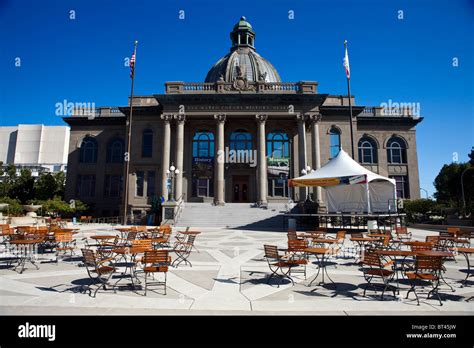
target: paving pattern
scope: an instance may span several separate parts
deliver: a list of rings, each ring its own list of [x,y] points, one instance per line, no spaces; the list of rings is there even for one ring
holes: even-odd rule
[[[434,314],[474,314],[474,301],[466,302],[467,298],[474,295],[474,281],[470,281],[462,288],[460,282],[466,275],[466,260],[461,256],[457,256],[457,262],[451,261],[446,263],[447,270],[445,277],[449,285],[454,288],[455,292],[442,284],[440,294],[444,301],[441,307],[436,299],[426,299],[427,289],[419,295],[421,304],[417,306],[413,296],[408,300],[404,298],[409,287],[407,283],[400,284],[400,296],[394,297],[387,293],[385,301],[381,301],[378,293],[368,292],[366,297],[362,296],[365,282],[361,272],[351,253],[352,244],[348,239],[345,244],[346,254],[330,259],[327,270],[335,284],[307,286],[318,270],[315,261],[307,267],[307,279],[301,274],[294,274],[295,286],[286,280],[278,288],[276,280],[267,285],[268,267],[263,255],[263,244],[274,244],[284,248],[286,244],[286,234],[282,232],[256,231],[212,228],[207,228],[196,238],[196,245],[199,251],[191,254],[192,267],[186,266],[171,268],[168,274],[168,292],[165,297],[160,289],[145,296],[139,288],[135,293],[126,287],[119,288],[117,292],[100,290],[95,299],[82,291],[89,281],[85,268],[80,266],[80,251],[75,252],[78,256],[55,263],[53,254],[42,254],[38,256],[39,270],[30,267],[20,274],[5,266],[0,266],[0,314],[213,314],[330,314],[339,315],[394,314],[419,315]],[[84,244],[82,239],[92,235],[115,233],[110,225],[84,225],[76,236],[79,248]],[[420,240],[433,232],[413,230],[414,237]]]

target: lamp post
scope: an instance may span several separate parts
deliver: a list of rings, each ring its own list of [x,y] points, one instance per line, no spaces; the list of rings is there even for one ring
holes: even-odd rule
[[[424,191],[426,195],[426,199],[429,199],[429,195],[427,190],[423,188],[420,188],[420,191]]]
[[[168,192],[168,201],[175,201],[174,194],[174,184],[175,178],[179,173],[179,169],[175,168],[176,167],[172,164],[168,170],[166,171],[167,177],[170,182],[170,189]]]
[[[301,170],[301,174],[304,175],[306,175],[314,171],[310,166],[306,166],[306,168],[304,168]],[[304,200],[308,200],[309,198],[309,191],[308,187],[305,188],[306,192],[306,199]]]

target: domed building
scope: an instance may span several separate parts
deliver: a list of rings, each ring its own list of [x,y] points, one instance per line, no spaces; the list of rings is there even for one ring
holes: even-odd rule
[[[258,207],[280,202],[312,200],[324,205],[325,198],[320,189],[288,188],[288,179],[296,177],[307,167],[317,169],[337,155],[341,148],[351,155],[349,99],[347,95],[320,93],[316,81],[283,82],[275,66],[256,52],[256,33],[245,17],[241,17],[230,33],[231,44],[230,52],[218,60],[207,73],[204,82],[165,82],[165,93],[133,97],[128,180],[124,180],[124,157],[127,141],[127,120],[130,116],[130,106],[98,108],[93,116],[84,116],[79,110],[72,116],[63,119],[71,126],[66,193],[66,199],[80,199],[93,207],[96,216],[120,216],[126,197],[127,209],[137,216],[151,210],[160,196],[171,208],[161,216],[163,222],[175,222],[181,202],[211,203],[217,206],[229,203],[257,203]],[[352,95],[354,140],[354,158],[368,170],[396,179],[398,198],[419,198],[419,185],[415,127],[422,119],[406,106],[395,113],[382,107],[357,105]],[[347,211],[358,211],[356,207],[347,202]],[[372,209],[384,212],[388,207],[384,205]],[[341,68],[341,75],[333,78],[345,79]]]

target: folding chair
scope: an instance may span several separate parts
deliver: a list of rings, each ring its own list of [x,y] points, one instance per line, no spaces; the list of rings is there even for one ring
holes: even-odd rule
[[[177,267],[183,262],[190,265],[191,268],[192,266],[191,262],[188,259],[191,253],[191,251],[194,245],[194,243],[196,236],[194,235],[189,235],[186,241],[184,242],[176,241],[173,251],[176,253],[177,258],[173,261],[172,265],[173,267]]]
[[[307,247],[308,249],[308,242],[305,240],[288,240],[288,248],[289,258],[288,262],[291,262],[295,267],[299,266],[303,266],[303,271],[301,271],[304,275],[305,280],[306,278],[306,266],[308,263],[308,258],[306,252]],[[292,267],[289,274],[299,272],[292,269],[294,268]]]
[[[386,269],[385,267],[392,264],[389,262],[384,262],[381,256],[376,253],[375,249],[370,248],[364,251],[361,263],[362,263],[362,272],[367,284],[364,288],[363,296],[366,297],[366,292],[368,288],[372,288],[377,294],[377,288],[382,288],[381,300],[383,300],[384,294],[386,290],[391,290],[395,298],[396,294],[397,288],[388,283],[394,279],[395,273],[393,270]],[[382,279],[382,284],[378,283],[377,284],[373,283],[374,279]]]
[[[415,270],[412,272],[406,272],[406,277],[411,281],[411,287],[407,293],[406,299],[408,299],[409,295],[412,291],[415,295],[417,301],[417,305],[419,305],[419,300],[418,295],[416,291],[416,286],[423,286],[427,284],[425,283],[430,283],[432,287],[432,291],[431,289],[426,298],[430,298],[430,294],[436,294],[441,306],[443,305],[441,299],[439,295],[438,289],[440,281],[440,274],[442,270],[442,257],[424,256],[415,256]]]
[[[74,253],[74,250],[76,246],[76,242],[73,238],[73,236],[72,232],[56,232],[54,236],[55,238],[56,259],[56,263],[58,263],[59,259],[59,254],[62,252],[65,256],[67,252],[70,252],[70,256],[72,257]]]
[[[147,293],[148,286],[152,284],[157,285],[164,285],[164,293],[166,296],[166,291],[167,273],[171,262],[171,258],[167,250],[150,250],[146,251],[143,259],[144,265],[143,270],[145,274],[145,297]],[[154,278],[154,273],[164,273],[164,281],[149,282],[147,277],[151,274]]]
[[[95,297],[99,289],[103,287],[105,291],[108,284],[110,287],[109,281],[116,269],[112,266],[103,264],[108,263],[110,264],[113,258],[108,258],[102,259],[98,258],[95,252],[89,249],[81,249],[84,260],[85,265],[90,279],[95,282],[96,288],[92,297]],[[88,284],[89,295],[91,295],[92,291],[91,285],[93,284]]]
[[[267,280],[267,285],[274,276],[281,278],[278,283],[278,288],[284,278],[288,278],[294,286],[294,282],[290,275],[291,271],[291,268],[296,266],[296,264],[291,262],[287,259],[282,258],[279,254],[277,246],[271,245],[264,245],[265,255],[269,268],[271,272]]]

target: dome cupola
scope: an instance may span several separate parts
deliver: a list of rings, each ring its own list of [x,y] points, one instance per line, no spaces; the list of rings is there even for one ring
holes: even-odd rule
[[[281,82],[280,76],[271,63],[259,55],[255,50],[255,33],[251,25],[245,17],[241,17],[238,23],[234,26],[233,30],[230,34],[232,45],[229,53],[216,62],[209,71],[204,82],[215,82],[219,81],[234,82],[237,80],[242,80],[248,82],[255,82],[259,81],[268,82]]]

